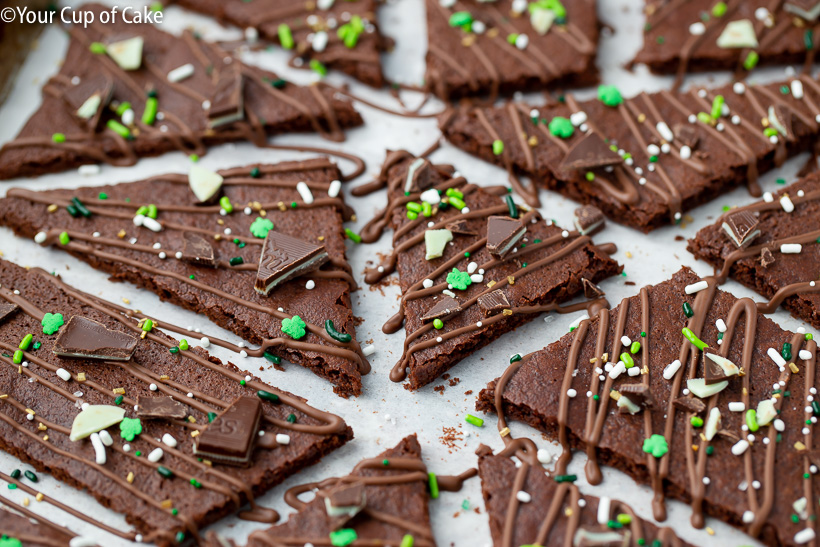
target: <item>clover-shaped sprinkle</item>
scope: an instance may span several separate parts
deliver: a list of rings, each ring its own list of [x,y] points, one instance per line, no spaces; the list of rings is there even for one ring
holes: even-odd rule
[[[291,318],[286,318],[282,320],[282,331],[294,339],[298,340],[305,336],[306,332],[305,328],[306,324],[297,314]]]
[[[50,313],[46,313],[43,318],[41,322],[43,329],[43,333],[49,335],[53,334],[59,330],[59,329],[64,323],[63,315],[59,313],[55,314]]]
[[[668,451],[668,444],[664,436],[658,434],[654,434],[649,438],[644,440],[642,450],[646,453],[650,454],[656,458],[662,458]]]
[[[22,547],[22,542],[18,539],[14,538],[3,535],[0,539],[0,547]]]
[[[616,107],[623,103],[623,98],[618,88],[612,85],[601,85],[598,89],[598,97],[601,102],[610,107]]]
[[[447,275],[446,280],[453,288],[460,290],[466,290],[467,287],[472,284],[470,276],[467,272],[460,272],[457,268],[453,268],[453,270]]]
[[[262,239],[266,238],[269,231],[275,227],[272,221],[268,219],[260,217],[258,217],[251,223],[250,230],[251,234],[258,238]]]
[[[142,427],[140,419],[124,417],[119,425],[122,438],[129,442],[133,441],[136,436],[142,433]]]
[[[572,136],[574,132],[574,127],[569,119],[559,116],[557,116],[550,121],[548,127],[551,134],[561,138],[566,139]]]

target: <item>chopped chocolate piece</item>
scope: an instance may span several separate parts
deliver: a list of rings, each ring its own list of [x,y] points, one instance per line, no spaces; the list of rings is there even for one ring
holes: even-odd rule
[[[251,140],[259,146],[268,146],[266,136],[295,131],[312,131],[337,142],[344,139],[343,129],[362,124],[362,119],[348,100],[337,98],[333,90],[323,85],[305,87],[287,82],[274,73],[243,63],[216,44],[204,41],[189,28],[177,36],[164,32],[150,22],[124,21],[129,17],[116,17],[108,24],[68,25],[69,46],[59,72],[44,84],[40,106],[13,140],[6,142],[0,150],[0,180],[62,171],[88,164],[108,163],[119,166],[135,164],[139,158],[159,155],[174,151],[202,155],[211,147],[224,143]],[[76,113],[98,88],[102,93],[100,107],[92,100],[87,109],[96,113],[89,120],[95,122],[108,100],[109,87],[97,82],[101,75],[109,75],[114,80],[110,104],[117,106],[117,111],[105,110],[100,128]],[[249,115],[241,124],[209,125],[209,116],[219,118],[238,114],[243,104]],[[82,6],[98,22],[106,7],[95,3]],[[338,10],[353,11],[369,2],[337,2]],[[180,81],[179,69],[193,71]],[[246,6],[255,12],[259,12],[259,3]],[[308,25],[302,25],[304,32],[312,32]],[[291,0],[281,0],[291,8]],[[118,42],[114,47],[103,45]],[[122,37],[138,39],[123,41]]]
[[[23,546],[28,547],[45,547],[59,545],[71,545],[75,536],[71,531],[64,527],[49,521],[45,518],[23,507],[22,509],[10,503],[8,505],[27,516],[22,516],[9,511],[4,508],[0,508],[0,530],[2,530],[0,545],[7,547]],[[15,480],[13,484],[17,485]]]
[[[705,383],[708,385],[716,384],[728,380],[733,376],[739,375],[739,370],[736,365],[710,348],[703,349],[703,366]]]
[[[585,454],[587,479],[595,484],[603,480],[600,466],[610,465],[654,489],[653,515],[658,521],[666,518],[664,497],[673,497],[691,504],[691,525],[703,529],[708,515],[734,525],[768,546],[799,545],[793,538],[812,523],[794,518],[791,502],[803,496],[815,478],[807,472],[802,449],[814,447],[805,399],[820,380],[817,362],[817,342],[804,334],[785,331],[763,314],[775,312],[774,307],[759,307],[747,298],[740,299],[713,286],[696,293],[689,317],[682,310],[679,303],[692,298],[685,290],[701,278],[685,267],[667,281],[646,287],[611,310],[602,310],[556,342],[511,364],[505,373],[480,393],[478,406],[530,424],[562,443],[564,452],[552,476],[566,474],[574,449]],[[624,374],[602,381],[589,360],[606,352],[619,352],[621,336],[646,330],[648,350],[642,354],[641,382],[650,389],[656,405],[639,416],[624,416],[610,401],[609,391],[636,381]],[[704,361],[698,354],[707,344],[746,372],[744,376],[727,382],[718,395],[701,401],[708,409],[695,421],[679,395],[686,389],[703,391]],[[770,355],[789,343],[797,368],[777,365]],[[764,506],[758,501],[766,491],[772,500],[788,500],[780,505]],[[570,396],[589,392],[600,398]]]
[[[130,359],[136,348],[139,339],[135,336],[117,331],[109,330],[105,325],[83,316],[72,316],[64,327],[60,329],[59,334],[53,345],[53,353],[61,357],[74,357],[86,359],[96,359],[118,361],[126,361]]]
[[[184,419],[187,415],[187,407],[170,396],[139,396],[137,402],[137,414],[140,418],[169,419]]]
[[[588,235],[593,234],[600,230],[605,224],[605,217],[602,211],[597,207],[589,205],[575,209],[574,224],[577,230],[583,235]]]
[[[602,298],[606,294],[604,290],[594,283],[585,278],[582,278],[583,289],[585,298],[590,299],[590,300],[595,299]]]
[[[438,0],[425,0],[428,43],[425,80],[428,89],[444,101],[470,96],[508,94],[518,91],[542,91],[546,89],[564,89],[567,85],[584,87],[597,83],[599,76],[595,61],[599,30],[596,3],[592,0],[576,0],[560,2],[523,2],[514,0],[445,2]]]
[[[20,375],[17,366],[0,366],[0,382],[4,396],[0,405],[0,448],[22,461],[26,476],[17,481],[18,492],[34,498],[37,477],[29,470],[36,470],[42,484],[44,475],[90,494],[103,506],[122,514],[129,527],[121,528],[124,539],[134,541],[140,536],[159,547],[170,547],[196,541],[189,535],[250,504],[253,515],[271,523],[273,514],[256,505],[254,499],[352,439],[352,432],[341,418],[309,406],[300,398],[267,385],[231,364],[225,364],[198,347],[172,353],[178,342],[161,331],[163,326],[176,333],[186,330],[159,319],[148,337],[138,343],[130,362],[90,367],[91,359],[61,359],[53,354],[55,336],[36,336],[42,346],[34,352],[32,364]],[[41,320],[45,313],[87,318],[112,331],[140,332],[136,320],[119,306],[68,286],[57,276],[39,268],[25,269],[0,259],[0,301],[20,305],[20,311],[0,324],[0,340],[17,342],[29,333],[43,332]],[[273,449],[256,449],[247,468],[198,462],[191,442],[201,430],[210,435],[216,430],[208,426],[210,412],[219,413],[244,396],[261,404],[266,436],[287,436],[289,445]],[[106,407],[120,411],[120,423],[91,438],[71,441],[69,426],[89,408]],[[138,407],[153,395],[172,397],[186,408],[186,420],[140,416]],[[69,514],[93,526],[99,524],[85,499],[74,496],[71,500],[83,502],[74,512],[66,499]],[[64,519],[61,512],[46,507],[59,487],[49,489],[37,512],[45,519]],[[0,514],[0,533],[12,533],[5,518]],[[261,390],[279,396],[261,401],[256,393]],[[17,480],[0,472],[0,481],[11,484]],[[226,347],[227,343],[213,337],[210,344]],[[113,544],[98,534],[99,545]],[[46,544],[65,546],[69,542],[58,540]],[[37,417],[29,421],[26,409]],[[79,402],[90,405],[82,411]],[[19,288],[18,295],[7,287]],[[23,545],[40,545],[36,540]],[[225,445],[235,444],[233,437]],[[82,391],[80,399],[73,392]]]
[[[268,230],[259,260],[259,266],[254,287],[258,293],[267,295],[275,287],[291,279],[318,269],[329,260],[329,255],[324,246],[315,245],[294,237],[272,230]]]
[[[427,489],[429,476],[421,456],[421,449],[415,435],[411,435],[399,442],[397,446],[383,452],[376,457],[361,460],[348,476],[324,479],[320,482],[293,487],[285,493],[285,501],[299,511],[290,516],[287,522],[267,529],[253,532],[248,539],[247,547],[267,547],[273,544],[282,546],[331,545],[327,538],[339,527],[339,518],[328,513],[328,496],[335,497],[333,491],[351,485],[355,488],[362,487],[360,502],[366,501],[366,508],[342,526],[341,537],[356,541],[349,544],[400,546],[408,535],[413,537],[414,545],[435,546],[427,502],[432,498]],[[306,503],[300,501],[297,495],[318,488],[315,498]]]
[[[477,232],[469,227],[466,220],[458,220],[451,222],[447,223],[445,227],[453,233],[463,235],[477,235]]]
[[[210,100],[210,106],[207,113],[209,127],[214,128],[244,119],[244,105],[243,78],[240,65],[236,62],[220,70],[217,83]]]
[[[329,191],[332,181],[343,178],[337,166],[324,157],[296,162],[238,167],[213,173],[221,179],[219,203],[211,205],[192,205],[194,198],[188,174],[167,174],[132,183],[39,192],[13,187],[0,202],[0,223],[29,240],[41,232],[54,234],[44,242],[67,252],[120,281],[127,281],[155,292],[162,298],[208,318],[258,347],[245,350],[253,357],[265,357],[276,362],[283,357],[333,382],[335,391],[342,396],[361,394],[363,374],[369,372],[369,364],[354,336],[355,322],[350,305],[350,289],[355,286],[345,256],[344,220],[353,215],[340,196],[304,201],[305,185],[312,195]],[[285,234],[306,242],[321,242],[329,262],[311,282],[298,279],[281,283],[264,296],[254,289],[264,239],[275,225],[274,237]],[[194,260],[174,260],[185,257],[189,231],[202,236],[212,246],[216,268]],[[67,209],[75,198],[93,206],[93,215],[74,218]],[[57,234],[66,232],[72,245],[58,245]],[[188,251],[191,258],[209,256],[208,251]],[[328,320],[340,338],[327,335]],[[157,214],[133,215],[144,208],[149,214],[156,207]],[[252,214],[241,212],[248,202]],[[88,239],[93,231],[105,236]],[[51,204],[59,205],[56,211],[48,213]],[[109,199],[98,199],[102,192]]]
[[[497,259],[503,259],[510,252],[523,236],[526,231],[526,228],[521,220],[500,216],[492,216],[487,219],[487,240],[486,247],[490,254]]]
[[[576,142],[567,153],[561,166],[562,169],[582,170],[586,171],[602,167],[618,165],[624,162],[623,158],[611,149],[597,132],[591,131],[584,137]]]
[[[796,15],[808,22],[815,22],[820,16],[820,1],[816,0],[787,0],[783,7],[786,12]]]
[[[721,226],[737,247],[741,248],[745,247],[760,234],[758,218],[750,211],[743,210],[727,216]]]
[[[793,140],[794,136],[793,129],[793,124],[794,114],[790,107],[781,104],[769,107],[767,118],[770,126],[777,130],[781,137],[787,140]]]
[[[694,151],[697,147],[700,140],[699,128],[690,124],[679,123],[674,125],[674,137],[681,142],[682,145],[687,146]]]
[[[818,293],[820,262],[820,173],[814,173],[785,187],[761,200],[727,212],[712,224],[701,229],[688,243],[688,250],[713,266],[720,282],[730,277],[773,301],[773,305],[781,305],[794,316],[807,322],[815,328],[820,328],[820,291]],[[753,215],[756,221],[754,230],[760,233],[750,244],[740,249],[728,241],[721,227],[739,213]]]
[[[409,389],[418,389],[446,373],[461,360],[508,332],[581,293],[583,277],[595,282],[620,272],[620,267],[606,252],[575,231],[564,230],[552,222],[545,222],[538,211],[517,205],[503,187],[482,188],[459,177],[453,178],[453,166],[431,164],[431,171],[436,177],[428,195],[434,190],[454,201],[456,206],[433,208],[429,218],[408,219],[406,203],[422,201],[420,193],[404,194],[408,168],[418,159],[407,151],[389,151],[379,177],[371,183],[352,190],[355,196],[387,186],[386,205],[360,232],[364,242],[376,241],[386,227],[396,231],[392,253],[365,271],[365,281],[373,285],[397,270],[402,296],[395,314],[382,326],[385,333],[394,333],[404,326],[408,340],[390,374],[391,381],[407,381]],[[426,260],[425,233],[463,221],[476,233],[459,235],[446,245],[440,258]],[[439,301],[444,293],[460,302],[460,311],[450,316],[440,330],[422,319]],[[527,230],[516,250],[499,259],[490,254],[490,247]],[[488,234],[491,216],[499,216],[501,228]]]
[[[65,89],[62,96],[71,112],[91,131],[98,131],[104,109],[108,106],[114,91],[114,82],[108,74],[101,73],[82,80],[77,84]]]
[[[327,515],[331,520],[333,529],[337,529],[343,526],[366,507],[366,486],[362,481],[357,481],[349,484],[343,483],[330,488],[330,489],[318,492],[318,496],[324,498]]]
[[[461,311],[461,307],[456,299],[446,295],[442,295],[438,300],[421,318],[423,322],[429,322],[435,319],[440,319],[444,320]]]
[[[19,310],[19,306],[6,302],[0,302],[0,324]]]
[[[408,165],[404,186],[404,192],[420,192],[429,188],[437,181],[440,175],[433,167],[431,163],[427,160],[422,158],[418,158]]]
[[[186,231],[183,235],[184,244],[182,254],[182,260],[198,265],[216,267],[216,262],[215,253],[213,247],[209,241],[202,236],[194,232]]]
[[[262,406],[260,398],[243,396],[235,401],[212,421],[195,439],[194,454],[215,462],[232,465],[247,466],[250,462],[255,442],[258,436],[259,426],[262,414]]]
[[[510,303],[503,290],[494,290],[480,296],[479,295],[477,302],[482,311],[485,316],[489,316],[511,307]]]
[[[679,410],[696,414],[702,414],[706,408],[706,404],[699,398],[692,396],[684,396],[674,399],[673,404]]]
[[[618,389],[622,396],[628,397],[634,404],[639,405],[645,408],[654,409],[654,399],[652,395],[650,387],[641,383],[636,383],[634,384],[627,384],[621,385]]]

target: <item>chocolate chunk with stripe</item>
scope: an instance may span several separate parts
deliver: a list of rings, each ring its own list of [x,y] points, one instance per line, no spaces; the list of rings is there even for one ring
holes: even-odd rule
[[[446,319],[462,310],[459,304],[454,298],[446,295],[442,295],[436,304],[431,307],[422,317],[422,321],[426,323],[438,319]]]
[[[502,216],[492,216],[488,218],[486,247],[490,254],[497,259],[503,259],[513,248],[522,237],[526,231],[526,229],[522,221]]]
[[[137,416],[141,418],[153,419],[182,419],[186,417],[187,413],[186,406],[169,396],[139,396],[137,402]]]
[[[241,67],[237,62],[223,68],[219,71],[219,77],[216,88],[211,98],[207,114],[209,127],[214,128],[242,120],[244,116],[244,108],[243,77],[241,71]]]
[[[567,153],[561,166],[563,169],[582,170],[586,170],[615,165],[622,163],[623,159],[616,152],[612,151],[600,135],[594,132],[589,132],[585,137],[577,142]]]
[[[4,303],[0,303],[0,323],[10,317],[19,310],[19,306],[15,304],[8,303],[2,302]]]
[[[61,357],[123,361],[129,360],[137,347],[138,338],[128,334],[108,329],[105,325],[82,316],[73,316],[60,333],[54,344],[53,353]]]
[[[305,273],[316,270],[329,260],[329,256],[324,246],[315,245],[279,232],[271,230],[267,234],[262,251],[255,286],[257,292],[267,295],[271,289],[282,283]]]
[[[510,308],[510,303],[505,293],[501,289],[497,289],[489,293],[478,296],[477,302],[483,313],[486,316],[492,315],[502,310]]]
[[[215,267],[216,263],[215,255],[213,247],[207,239],[196,233],[187,231],[183,233],[184,246],[182,253],[182,260],[199,265]]]
[[[760,234],[760,230],[758,229],[759,221],[757,217],[750,211],[739,211],[739,212],[729,215],[722,224],[723,231],[730,237],[737,247],[742,248],[746,246]]]
[[[249,463],[256,439],[262,414],[262,406],[260,398],[250,397],[240,397],[220,415],[216,417],[196,439],[194,450],[195,454],[211,461],[230,465],[245,466]]]

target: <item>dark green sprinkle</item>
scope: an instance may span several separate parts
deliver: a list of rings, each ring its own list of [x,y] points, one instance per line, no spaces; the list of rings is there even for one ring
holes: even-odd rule
[[[349,343],[352,339],[352,335],[346,333],[342,333],[338,331],[335,327],[333,322],[330,318],[325,321],[325,329],[329,336],[335,340],[342,343]]]
[[[684,315],[688,318],[691,318],[694,314],[693,310],[691,306],[688,302],[684,302],[682,306]]]
[[[556,475],[554,478],[555,482],[561,483],[566,482],[575,482],[577,479],[577,475],[573,474],[569,475]]]
[[[82,202],[77,197],[73,197],[72,200],[73,205],[74,205],[79,213],[84,217],[88,218],[92,216],[92,214]]]
[[[163,466],[158,466],[157,468],[157,472],[162,476],[165,478],[172,478],[174,477],[174,473],[168,468]]]
[[[510,363],[511,363],[523,360],[522,359],[522,355],[519,353],[517,353],[510,358]]]
[[[281,363],[281,359],[280,357],[270,353],[267,351],[263,352],[263,357],[269,361],[275,364],[279,364]]]
[[[792,344],[790,343],[784,343],[781,352],[782,357],[787,361],[790,361],[792,358]]]
[[[123,395],[118,395],[115,399],[115,404],[118,405],[122,404],[124,398]]]
[[[15,469],[11,472],[10,476],[14,479],[18,479],[21,475],[22,474],[20,470],[19,469]]]
[[[42,344],[38,341],[35,341],[33,345],[33,349],[36,350],[40,348]]]
[[[169,351],[171,354],[175,354],[179,352],[180,351],[178,347],[174,346],[176,347],[173,347],[169,348]]]
[[[214,421],[217,417],[217,413],[213,412],[208,412],[207,414],[208,422],[210,423]]]
[[[253,178],[259,178],[260,176],[260,169],[257,167],[255,167],[250,170],[250,176]]]
[[[77,218],[80,214],[78,210],[75,205],[71,204],[66,207],[67,212],[73,217]]]
[[[714,452],[714,446],[710,445],[706,447],[706,454],[711,456]]]
[[[508,194],[505,196],[505,200],[508,207],[509,213],[510,218],[519,218],[519,212],[517,207],[511,195]]]
[[[185,538],[185,533],[181,531],[176,533],[175,539],[177,543],[181,543]]]
[[[290,423],[294,423],[296,422],[296,418],[295,414],[291,413],[287,416],[286,420]]]
[[[232,257],[229,261],[229,262],[231,266],[235,266],[243,264],[244,262],[243,258],[239,256],[235,257]]]
[[[273,403],[278,403],[280,399],[278,395],[264,390],[257,391],[257,396],[261,399]]]
[[[28,470],[24,471],[24,476],[32,482],[38,482],[38,478],[32,471]]]
[[[275,88],[279,89],[283,88],[286,84],[286,80],[279,78],[281,79],[276,79],[271,81],[271,85]]]
[[[814,416],[820,416],[820,403],[816,400],[812,400],[811,403],[812,412]]]

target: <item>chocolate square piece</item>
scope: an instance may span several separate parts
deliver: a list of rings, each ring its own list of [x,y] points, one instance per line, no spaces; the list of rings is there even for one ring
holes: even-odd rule
[[[258,433],[262,410],[261,400],[257,397],[244,397],[238,399],[211,422],[195,440],[194,453],[198,456],[220,463],[232,465],[246,466],[251,462],[251,456]]]
[[[793,315],[820,329],[820,244],[820,174],[812,174],[759,201],[727,212],[713,224],[701,229],[688,244],[688,250],[697,257],[713,265],[720,278],[730,277],[768,298],[773,299],[775,305],[781,305]],[[753,233],[760,234],[739,249],[736,240],[729,236],[723,227],[734,222],[739,215],[751,222],[754,218]]]
[[[439,116],[440,127],[445,137],[458,147],[508,170],[514,187],[521,187],[516,175],[526,175],[540,185],[586,205],[594,205],[609,218],[647,233],[669,223],[686,223],[685,212],[741,185],[747,185],[752,195],[762,196],[757,175],[780,165],[787,158],[811,147],[820,132],[816,106],[820,101],[820,88],[815,80],[803,75],[764,85],[737,82],[712,89],[695,88],[684,92],[660,91],[625,98],[615,86],[599,86],[597,98],[582,101],[569,94],[562,101],[535,108],[519,103],[491,106],[461,105]],[[588,142],[596,144],[597,153],[621,162],[577,163],[578,150]],[[537,206],[537,187],[518,190],[531,206]],[[609,149],[609,156],[601,146],[601,139]]]
[[[351,218],[352,211],[334,189],[341,174],[336,165],[324,158],[270,165],[251,165],[213,173],[200,169],[184,174],[159,175],[143,181],[96,187],[36,192],[13,187],[0,202],[0,224],[10,227],[29,240],[42,231],[46,237],[43,243],[64,250],[121,281],[128,281],[157,293],[161,298],[205,316],[259,347],[246,350],[251,357],[264,357],[277,364],[281,358],[305,366],[334,383],[336,392],[344,397],[362,393],[361,377],[370,367],[358,343],[353,338],[355,321],[350,306],[350,291],[355,285],[345,258],[344,220]],[[314,278],[286,280],[323,264],[329,262]],[[258,275],[262,275],[267,296],[254,290]],[[206,194],[220,195],[219,203],[200,204]],[[276,263],[268,251],[288,254],[286,262]],[[70,214],[78,202],[90,215]],[[69,239],[68,245],[59,244],[59,234],[65,232]],[[338,336],[328,335],[328,320]],[[55,212],[47,212],[51,204],[59,205]],[[96,231],[100,237],[86,237]]]
[[[742,248],[746,246],[761,233],[757,228],[759,223],[758,219],[753,212],[745,210],[727,215],[721,225],[724,231],[730,238],[734,242],[737,247]]]
[[[617,274],[621,267],[607,255],[608,247],[596,247],[588,237],[562,229],[541,217],[537,211],[520,208],[504,188],[484,189],[453,175],[452,167],[432,164],[438,179],[426,190],[405,195],[404,187],[408,169],[420,159],[405,151],[389,152],[378,183],[387,186],[386,208],[361,231],[364,241],[377,240],[383,227],[389,225],[398,234],[394,240],[393,254],[365,272],[366,282],[374,284],[397,269],[402,296],[397,312],[382,328],[389,334],[405,327],[407,340],[403,353],[391,372],[391,379],[398,382],[407,379],[410,389],[417,389],[433,381],[465,357],[503,335],[583,291],[581,279],[599,280]],[[451,232],[452,240],[441,248],[440,257],[428,260],[428,232],[446,232],[453,223],[459,223],[459,232]],[[415,202],[422,210],[415,219],[408,217],[407,201]],[[443,309],[449,311],[440,323],[432,321]],[[429,216],[424,215],[422,202],[429,205]],[[459,304],[453,311],[451,298]]]
[[[376,14],[377,4],[375,0],[300,2],[289,0],[269,0],[254,2],[239,0],[179,0],[179,4],[187,8],[216,18],[221,22],[247,29],[245,35],[253,45],[259,36],[293,53],[291,65],[313,67],[315,63],[350,75],[373,87],[383,87],[386,83],[381,69],[380,53],[388,48],[391,41],[379,34]]]
[[[0,302],[0,323],[6,320],[19,310],[19,306],[5,302]]]
[[[442,2],[438,0],[425,0],[428,44],[425,82],[431,92],[443,100],[479,95],[510,94],[517,91],[531,91],[570,86],[588,86],[599,81],[595,60],[600,25],[597,18],[596,3],[592,0],[574,0],[570,2],[522,2],[513,0]]]
[[[583,139],[578,140],[568,152],[562,164],[562,169],[586,170],[609,166],[617,165],[624,162],[623,158],[611,149],[597,133],[593,132],[589,132]]]
[[[267,146],[266,135],[297,131],[313,131],[335,141],[344,140],[342,129],[363,123],[349,101],[337,99],[331,90],[314,86],[303,87],[286,81],[274,73],[244,64],[216,44],[204,41],[188,28],[179,37],[165,32],[150,22],[127,22],[119,15],[107,24],[75,25],[68,27],[69,45],[58,74],[45,83],[40,108],[31,116],[15,139],[0,147],[0,179],[57,172],[88,164],[133,165],[138,159],[174,151],[203,156],[210,146],[249,139],[259,146]],[[121,57],[111,43],[124,39],[142,39]],[[82,5],[97,22],[107,8],[96,4]],[[250,5],[239,0],[235,3],[257,11],[259,2]],[[364,3],[336,2],[344,9]],[[141,52],[138,65],[132,68],[130,60]],[[98,93],[101,102],[85,102]]]
[[[478,407],[534,426],[562,444],[564,452],[553,474],[564,475],[574,450],[585,452],[587,481],[596,485],[604,479],[599,465],[611,465],[654,489],[653,515],[658,521],[666,520],[665,497],[678,498],[692,505],[691,525],[705,528],[707,515],[738,527],[767,546],[799,545],[814,537],[815,505],[806,502],[817,476],[809,472],[808,455],[816,448],[813,393],[820,377],[817,365],[817,343],[810,335],[783,330],[765,315],[775,310],[720,290],[714,277],[701,279],[685,267],[667,281],[644,288],[612,310],[602,310],[557,341],[513,364],[479,396]],[[706,382],[704,351],[732,362],[741,370],[712,385]],[[637,384],[648,390],[655,403],[635,413],[622,413],[616,392],[631,397],[629,386]],[[642,341],[640,350],[625,360],[623,337]],[[708,287],[693,293],[686,288],[705,280]],[[764,504],[763,499],[786,500],[782,503]],[[690,303],[692,314],[681,307],[684,302]],[[623,368],[618,358],[635,366]]]
[[[77,357],[87,359],[93,359],[119,361],[126,361],[130,359],[136,348],[139,337],[118,331],[109,330],[105,325],[83,316],[73,316],[64,327],[60,329],[58,337],[54,342],[53,353],[61,357]]]
[[[54,529],[53,519],[62,524],[66,515],[48,506],[59,500],[39,496],[34,482],[45,474],[91,495],[103,506],[123,515],[129,526],[120,529],[123,540],[139,541],[165,547],[201,542],[191,535],[246,506],[252,518],[275,522],[274,513],[257,505],[254,499],[352,438],[352,432],[341,418],[309,406],[300,398],[272,387],[232,365],[225,364],[198,347],[180,347],[180,342],[162,332],[163,325],[172,333],[186,330],[155,318],[151,331],[144,331],[138,319],[119,306],[68,286],[57,276],[38,268],[25,269],[0,259],[0,302],[17,304],[21,310],[0,324],[0,340],[16,345],[31,332],[42,345],[23,350],[28,365],[21,374],[8,356],[0,367],[0,447],[22,461],[26,475],[17,480],[0,472],[0,478],[33,499],[37,495],[40,523]],[[54,355],[56,336],[42,335],[44,314],[60,314],[66,318],[84,318],[112,332],[144,333],[128,363],[110,361],[104,365],[88,358],[63,359]],[[288,445],[254,449],[245,468],[201,461],[194,452],[194,444],[210,437],[221,426],[223,451],[235,445],[242,424],[225,423],[233,408],[247,404],[256,409],[257,427],[249,426],[256,439],[278,439]],[[174,410],[149,418],[140,412],[153,408],[157,398],[184,407],[184,419]],[[92,525],[98,524],[93,514],[69,510],[69,514]],[[17,533],[0,512],[2,534]],[[225,342],[211,336],[211,345],[227,346]],[[67,545],[67,541],[50,541],[47,545]],[[39,545],[40,541],[30,540],[23,545]],[[20,505],[21,514],[28,516],[25,505]],[[262,438],[256,434],[259,427],[266,433]],[[70,323],[60,327],[60,331],[70,330]]]
[[[184,419],[187,414],[187,407],[170,396],[152,396],[144,397],[140,396],[137,402],[137,415],[142,418]]]
[[[346,477],[328,478],[321,482],[294,487],[285,494],[285,500],[297,510],[284,524],[252,533],[248,539],[247,547],[264,547],[273,544],[291,547],[302,547],[306,544],[331,545],[332,532],[339,534],[338,544],[343,543],[342,538],[356,538],[356,543],[367,545],[400,545],[407,535],[413,536],[414,545],[435,546],[428,506],[430,495],[427,491],[428,474],[421,456],[421,448],[414,434],[405,438],[394,447],[374,457],[363,460]],[[340,518],[332,511],[328,512],[328,502],[341,494],[340,489],[354,496],[341,502],[346,503],[358,499],[356,503],[365,502],[365,507],[351,520],[339,526]],[[317,488],[315,499],[307,503],[301,502],[296,495]],[[363,491],[359,497],[359,489],[363,484]]]
[[[597,207],[590,205],[586,205],[575,210],[574,215],[574,224],[577,230],[583,235],[592,234],[600,230],[605,224],[605,217],[602,211]]]

